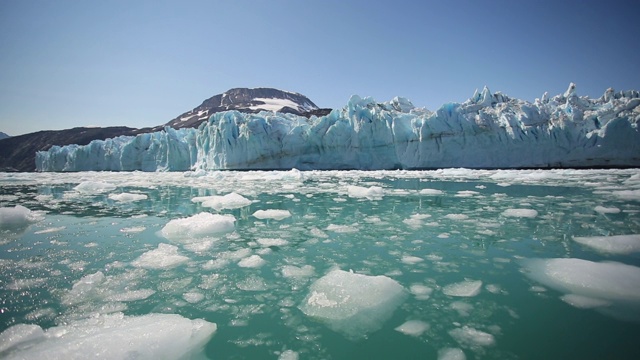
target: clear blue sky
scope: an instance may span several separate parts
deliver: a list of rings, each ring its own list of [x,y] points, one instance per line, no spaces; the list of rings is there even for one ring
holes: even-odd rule
[[[463,102],[478,88],[487,87],[531,102],[546,91],[553,95],[564,92],[570,82],[576,82],[578,94],[598,97],[607,89],[640,89],[640,1],[569,0],[535,1],[506,0],[432,1],[357,1],[335,0],[210,1],[114,0],[96,1],[70,0],[0,0],[0,131],[15,135],[47,129],[60,129],[78,126],[152,126],[162,124],[201,103],[204,99],[234,87],[273,87],[305,94],[320,107],[343,107],[353,93],[385,101],[397,96],[407,97],[416,105],[434,110],[446,102]]]

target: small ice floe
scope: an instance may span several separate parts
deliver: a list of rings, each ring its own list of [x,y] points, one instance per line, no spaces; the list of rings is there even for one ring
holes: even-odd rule
[[[282,220],[291,216],[291,213],[287,210],[269,209],[271,210],[259,210],[253,213],[253,216],[257,218],[262,220],[265,219]]]
[[[252,201],[243,196],[233,192],[222,196],[215,196],[196,197],[192,199],[192,202],[198,202],[202,203],[202,206],[212,208],[218,211],[229,209],[236,209],[240,208],[245,207],[252,204]]]
[[[406,296],[406,291],[397,281],[385,276],[370,276],[339,270],[333,270],[312,284],[308,294],[299,307],[304,314],[323,322],[330,328],[350,339],[355,340],[362,339],[368,334],[381,328],[384,322],[389,319],[394,311],[404,300]]]
[[[631,234],[629,235],[601,236],[587,237],[574,237],[573,240],[583,245],[602,253],[621,255],[625,255],[640,252],[640,234]]]
[[[97,195],[112,191],[116,189],[115,185],[105,182],[84,181],[86,182],[82,182],[74,188],[75,191],[84,195]]]
[[[466,280],[466,281],[450,284],[444,287],[442,291],[445,295],[459,297],[472,297],[477,295],[480,293],[482,286],[482,281],[478,280]]]
[[[132,265],[136,267],[151,269],[168,269],[176,267],[188,261],[189,258],[178,253],[178,248],[172,245],[160,243],[157,249],[151,250],[144,253],[132,262]]]
[[[347,189],[348,196],[354,198],[359,198],[378,199],[383,198],[384,194],[382,187],[376,186],[367,187],[355,186],[348,186]]]
[[[532,209],[516,208],[511,208],[513,209],[508,209],[502,212],[502,216],[509,217],[531,218],[534,218],[538,216],[538,212],[536,210]]]
[[[128,193],[124,192],[126,193],[115,194],[111,194],[107,197],[113,201],[122,202],[132,202],[136,201],[145,200],[149,197],[148,196],[144,194],[132,193]]]
[[[395,330],[404,334],[407,335],[416,337],[421,335],[430,328],[429,324],[423,321],[417,320],[410,320],[395,328]]]
[[[470,347],[472,348],[481,346],[482,347],[490,346],[495,344],[495,339],[493,335],[476,329],[468,326],[463,326],[449,331],[449,333],[458,343],[464,347]]]

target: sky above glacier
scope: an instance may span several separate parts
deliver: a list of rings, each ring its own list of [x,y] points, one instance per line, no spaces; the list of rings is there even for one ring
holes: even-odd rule
[[[200,104],[204,99],[236,87],[272,87],[304,94],[321,107],[343,107],[351,95],[371,96],[381,102],[400,95],[409,98],[415,105],[434,110],[446,102],[462,102],[484,86],[531,102],[548,90],[551,96],[564,92],[571,81],[577,84],[577,94],[599,97],[609,86],[617,90],[640,89],[639,2],[614,0],[466,1],[346,1],[334,0],[314,1],[278,0],[266,1],[128,0],[90,1],[66,0],[4,0],[0,2],[0,131],[13,135],[80,126],[117,126],[145,127],[162,124]]]

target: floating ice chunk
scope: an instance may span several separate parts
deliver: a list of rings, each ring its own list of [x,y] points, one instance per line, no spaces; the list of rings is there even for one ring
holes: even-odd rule
[[[588,237],[574,237],[573,240],[583,245],[587,246],[600,252],[619,255],[623,255],[640,252],[640,234],[635,234],[631,235],[602,236]]]
[[[442,190],[432,189],[425,188],[427,189],[421,189],[419,193],[422,195],[432,196],[436,196],[444,194],[444,193]]]
[[[163,358],[170,359],[202,357],[203,348],[216,331],[216,324],[199,319],[191,320],[175,314],[151,314],[135,317],[125,316],[119,313],[72,322],[43,331],[40,327],[33,325],[15,325],[0,334],[0,348],[3,358],[12,359],[84,359],[95,356],[105,359],[120,359],[141,358],[146,359]]]
[[[401,262],[406,264],[413,265],[425,261],[422,258],[414,256],[404,256],[401,258]]]
[[[80,193],[87,195],[101,194],[103,193],[112,191],[116,189],[116,186],[112,184],[104,182],[85,181],[74,187],[74,190]]]
[[[263,266],[266,262],[265,260],[258,255],[252,255],[248,257],[243,259],[242,259],[238,262],[238,266],[246,268],[257,268]]]
[[[469,316],[470,312],[474,309],[473,305],[462,301],[456,301],[450,304],[450,308],[456,311],[457,311],[460,316]]]
[[[341,225],[331,224],[327,226],[326,230],[331,231],[338,233],[354,233],[358,231],[356,227],[348,225]]]
[[[288,241],[280,238],[260,238],[256,240],[258,244],[259,244],[264,247],[279,246],[284,246],[288,245]]]
[[[532,209],[508,209],[504,211],[503,210],[502,215],[506,217],[518,217],[533,218],[537,217],[538,213],[536,210]]]
[[[308,316],[325,322],[328,327],[350,339],[356,340],[365,337],[367,334],[378,330],[404,300],[406,295],[404,288],[394,280],[385,276],[370,276],[338,270],[333,270],[313,283],[310,288],[310,292],[300,306],[301,311]]]
[[[626,200],[633,200],[640,201],[640,189],[636,190],[629,190],[613,191],[612,194],[617,197]]]
[[[155,291],[150,289],[141,289],[139,290],[133,290],[115,294],[108,296],[105,300],[109,301],[124,302],[142,300],[147,298],[156,293]]]
[[[67,228],[64,226],[60,226],[62,227],[57,227],[42,229],[44,230],[35,231],[34,234],[43,234],[57,232],[58,232],[63,230]]]
[[[382,198],[384,194],[382,187],[376,186],[372,186],[368,188],[359,186],[348,186],[347,191],[349,197],[358,198],[366,198],[373,199]]]
[[[145,226],[138,226],[134,227],[129,227],[123,228],[119,231],[121,232],[126,233],[138,233],[142,232],[147,229],[146,228]]]
[[[282,220],[291,216],[291,213],[287,210],[280,210],[272,209],[270,210],[259,210],[253,213],[253,216],[259,219],[265,219]]]
[[[410,286],[410,292],[414,295],[417,300],[428,300],[433,291],[433,289],[427,286],[420,284],[414,284]]]
[[[16,229],[25,228],[32,223],[42,220],[43,218],[40,213],[32,211],[25,207],[20,205],[16,205],[15,207],[0,207],[0,229]]]
[[[472,297],[478,295],[482,287],[482,281],[478,280],[466,280],[466,281],[450,284],[444,287],[441,291],[446,295],[460,297]]]
[[[479,192],[475,191],[468,190],[464,191],[459,191],[453,196],[458,197],[471,197],[479,194]]]
[[[252,203],[252,201],[239,194],[233,192],[223,196],[217,196],[197,197],[192,199],[193,202],[201,202],[203,207],[209,207],[214,209],[218,211],[226,209],[236,209],[248,206]]]
[[[605,307],[610,305],[610,302],[600,299],[582,296],[583,295],[569,294],[561,296],[561,300],[577,308],[586,309],[596,308],[601,307]]]
[[[438,356],[437,360],[466,360],[466,357],[464,353],[461,349],[457,348],[443,348],[438,351]]]
[[[205,296],[202,293],[198,292],[188,292],[183,294],[183,299],[189,303],[193,304],[199,302],[203,300]]]
[[[234,231],[235,216],[229,215],[222,215],[203,212],[186,218],[175,219],[166,224],[161,231],[162,236],[173,241],[183,241],[192,242],[194,238],[203,238],[230,232]]]
[[[41,287],[42,285],[46,283],[47,279],[45,278],[30,278],[28,279],[14,279],[14,281],[8,284],[4,289],[11,290],[25,290],[37,287]]]
[[[305,265],[301,267],[290,265],[286,265],[282,267],[282,275],[286,278],[304,278],[313,276],[315,274],[315,270],[313,266],[309,265]]]
[[[124,192],[126,193],[116,194],[110,194],[108,197],[109,199],[120,202],[132,202],[141,200],[145,200],[149,197],[148,196],[144,194],[128,193]]]
[[[476,329],[468,326],[463,326],[463,327],[454,329],[448,332],[460,345],[465,346],[471,347],[484,346],[490,346],[495,344],[494,336],[490,334]]]
[[[242,290],[247,291],[263,291],[268,289],[268,286],[262,278],[252,275],[236,283],[236,287]]]
[[[615,207],[609,207],[609,208],[601,206],[597,206],[594,208],[594,212],[595,211],[602,214],[616,214],[621,212],[621,210],[619,208]]]
[[[168,269],[176,267],[188,261],[189,258],[178,253],[178,248],[172,245],[160,243],[157,249],[146,252],[132,262],[133,266],[150,269]]]
[[[299,358],[299,354],[296,352],[292,350],[286,350],[282,352],[278,358],[278,360],[298,360]]]
[[[553,259],[524,259],[522,263],[528,277],[549,287],[565,293],[609,302],[610,306],[606,308],[608,314],[621,319],[640,320],[640,267],[614,262],[595,262],[573,258],[555,258]],[[576,296],[568,298],[575,302]]]
[[[21,344],[36,341],[44,337],[44,332],[40,326],[27,324],[17,324],[0,333],[0,355],[7,355],[2,353],[13,347],[17,347]]]
[[[443,217],[453,220],[465,220],[469,218],[469,216],[464,214],[448,214]]]
[[[418,320],[410,320],[395,328],[395,330],[400,332],[406,335],[415,336],[419,336],[426,331],[430,327],[428,323]]]

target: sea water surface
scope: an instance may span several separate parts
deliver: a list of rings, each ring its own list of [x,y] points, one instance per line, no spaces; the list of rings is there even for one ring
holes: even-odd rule
[[[325,359],[604,359],[638,359],[640,349],[640,170],[524,170],[516,171],[451,169],[434,171],[280,171],[185,173],[0,173],[0,358],[100,358]]]

